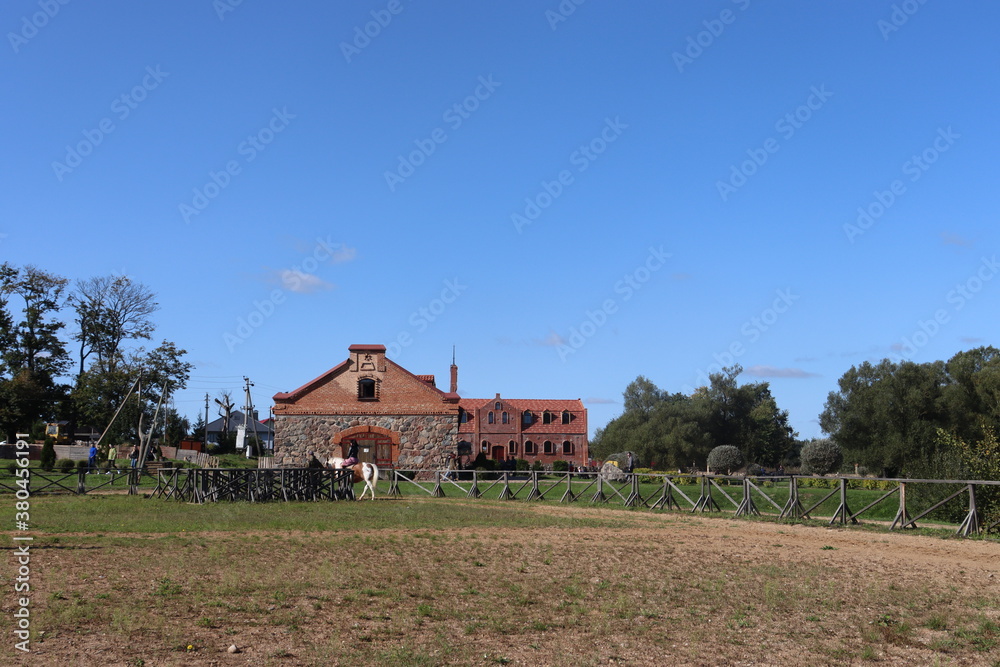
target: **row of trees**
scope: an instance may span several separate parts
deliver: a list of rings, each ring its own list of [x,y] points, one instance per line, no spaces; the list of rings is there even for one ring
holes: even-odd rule
[[[950,360],[925,363],[882,361],[876,365],[866,362],[847,371],[838,381],[838,390],[830,393],[820,418],[820,426],[843,449],[846,461],[859,463],[873,473],[892,477],[903,475],[910,477],[942,476],[934,473],[950,466],[952,474],[972,474],[972,470],[964,463],[958,443],[974,450],[988,447],[989,439],[1000,426],[1000,351],[991,346],[957,353]]]
[[[101,276],[75,282],[33,266],[19,267],[6,263],[0,265],[0,431],[10,442],[18,431],[36,434],[40,423],[64,420],[72,427],[85,423],[103,431],[119,408],[121,413],[107,439],[110,445],[136,438],[140,430],[149,428],[155,407],[167,391],[185,388],[192,365],[182,359],[186,352],[167,340],[149,351],[136,342],[151,339],[156,327],[150,317],[159,309],[154,292],[125,276]],[[189,424],[174,411],[165,407],[168,427],[167,437],[179,438],[187,432]],[[139,390],[135,399],[123,404],[133,385]]]
[[[709,453],[718,446],[729,445],[738,447],[745,461],[765,466],[774,467],[794,460],[799,445],[789,424],[787,411],[779,409],[767,383],[761,382],[738,385],[737,378],[743,368],[737,365],[710,376],[710,384],[697,390],[691,395],[664,392],[642,375],[629,384],[624,393],[624,413],[597,431],[590,447],[595,458],[607,458],[616,452],[631,451],[637,455],[639,464],[664,469],[704,468]]]
[[[996,433],[1000,432],[1000,349],[981,347],[954,355],[950,360],[924,363],[883,361],[876,364],[866,362],[851,368],[838,380],[838,390],[830,393],[818,422],[843,455],[843,463],[850,472],[856,465],[875,475],[963,479],[1000,478]],[[743,369],[737,365],[710,376],[710,384],[689,395],[665,393],[641,375],[624,391],[625,412],[596,433],[591,448],[598,459],[623,451],[634,451],[643,465],[656,464],[660,469],[704,468],[709,453],[718,446],[736,446],[744,463],[772,467],[797,463],[802,445],[788,424],[788,412],[778,409],[767,382],[739,385],[736,379]]]

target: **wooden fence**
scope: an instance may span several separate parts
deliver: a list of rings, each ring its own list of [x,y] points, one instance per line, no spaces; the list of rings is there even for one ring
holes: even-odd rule
[[[821,498],[804,507],[801,492],[803,481],[817,478],[790,475],[759,477],[712,475],[622,474],[617,481],[604,477],[599,473],[542,473],[535,471],[519,473],[504,472],[498,473],[434,471],[433,484],[398,471],[392,471],[388,492],[390,496],[402,496],[400,484],[433,497],[445,497],[448,489],[470,498],[479,498],[495,489],[496,498],[503,500],[557,500],[563,503],[586,501],[592,504],[619,504],[625,507],[685,511],[692,513],[731,511],[735,517],[770,515],[780,519],[827,519],[829,525],[857,524],[861,516],[895,496],[899,502],[889,530],[916,528],[917,522],[950,503],[962,502],[964,517],[957,525],[956,534],[964,536],[1000,531],[1000,519],[985,525],[977,503],[977,489],[984,487],[1000,488],[1000,481],[936,480],[885,478],[863,478],[868,481],[890,487],[878,498],[855,512],[849,505],[848,484],[860,478],[838,477],[822,479],[835,485]],[[907,499],[907,488],[919,484],[960,486],[957,490],[927,507],[916,509]],[[787,488],[787,499],[782,506],[762,486],[769,483]],[[831,516],[818,516],[818,508],[836,496],[837,508]],[[696,482],[699,490],[696,498],[691,497],[680,488],[679,480]],[[738,492],[731,486],[725,488],[721,483],[737,484]]]
[[[228,501],[267,502],[281,501],[354,500],[353,471],[318,468],[236,469],[164,469],[159,472],[156,486],[150,497],[198,503]]]
[[[431,497],[445,497],[450,493],[470,498],[489,496],[504,500],[583,502],[665,511],[670,510],[694,513],[730,513],[735,517],[768,515],[778,519],[817,519],[840,525],[857,524],[861,518],[869,519],[872,508],[895,501],[893,521],[885,521],[889,530],[913,528],[943,507],[961,508],[962,521],[952,524],[957,535],[966,536],[999,531],[1000,519],[986,524],[976,499],[984,488],[998,489],[1000,481],[984,481],[830,477],[821,479],[834,486],[807,504],[801,489],[817,478],[797,476],[748,477],[713,475],[622,474],[613,480],[594,473],[431,471],[410,472],[387,470],[388,496],[425,493]],[[245,501],[344,500],[355,499],[351,471],[319,468],[193,469],[164,468],[155,472],[131,470],[104,475],[75,471],[70,474],[31,472],[29,486],[30,494],[70,493],[81,494],[127,486],[130,494],[139,494],[143,478],[156,479],[150,497],[191,502]],[[869,482],[883,488],[883,494],[858,510],[850,506],[850,483]],[[952,485],[955,489],[938,494],[941,499],[920,508],[907,494],[916,485]],[[17,478],[0,479],[0,493],[17,493]],[[819,515],[819,506],[836,503],[836,509],[831,515]],[[690,494],[680,487],[696,484],[698,492]]]

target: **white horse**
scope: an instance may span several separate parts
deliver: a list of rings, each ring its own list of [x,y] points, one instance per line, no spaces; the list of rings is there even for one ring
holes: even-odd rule
[[[372,500],[375,500],[375,488],[379,478],[379,469],[374,463],[360,462],[350,467],[353,472],[353,483],[364,482],[366,486],[358,500],[362,500],[366,493],[370,491]],[[341,457],[334,457],[329,459],[328,466],[337,469],[344,469],[343,464],[345,459]]]

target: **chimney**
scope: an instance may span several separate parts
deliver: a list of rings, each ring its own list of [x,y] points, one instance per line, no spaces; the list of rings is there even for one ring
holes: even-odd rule
[[[457,393],[457,388],[458,368],[455,362],[455,350],[453,345],[453,361],[450,367],[450,386],[449,393]]]

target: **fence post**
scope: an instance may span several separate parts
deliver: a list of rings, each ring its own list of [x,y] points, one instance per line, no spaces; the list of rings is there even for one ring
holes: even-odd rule
[[[976,534],[980,534],[980,527],[975,495],[975,485],[970,482],[967,486],[969,497],[969,511],[956,533],[966,537],[971,533]]]
[[[498,500],[510,500],[514,499],[514,497],[510,490],[509,481],[509,474],[506,470],[502,472],[503,486],[498,497]]]
[[[604,477],[603,477],[601,472],[597,472],[597,488],[591,499],[591,504],[602,503],[607,503],[607,498],[603,490]]]
[[[735,512],[735,516],[752,515],[759,516],[760,514],[759,510],[757,509],[751,496],[752,487],[748,477],[743,479],[743,490],[744,496],[742,501]]]
[[[435,486],[432,492],[432,497],[445,497],[446,494],[444,493],[441,482],[441,471],[439,470],[434,471],[435,479]]]
[[[399,487],[398,476],[398,472],[394,467],[391,471],[391,476],[390,487],[388,491],[388,495],[392,497],[401,497],[401,493]]]
[[[561,503],[572,502],[576,499],[575,495],[572,490],[572,483],[571,472],[567,471],[566,474],[566,490],[560,500]]]
[[[832,525],[834,522],[838,522],[842,525],[845,525],[849,519],[852,524],[857,524],[858,520],[852,516],[847,503],[847,479],[843,477],[839,477],[839,488],[840,504],[838,508],[828,525]]]
[[[712,496],[711,491],[711,485],[710,481],[706,475],[700,475],[700,495],[699,499],[691,511],[692,514],[700,510],[703,512],[722,511]]]
[[[528,495],[525,499],[528,501],[541,498],[541,494],[538,487],[538,483],[539,471],[531,470],[532,488]]]
[[[626,507],[634,507],[641,504],[646,505],[639,493],[638,475],[634,473],[629,473],[631,478],[630,483],[630,494],[626,499],[624,505]]]
[[[87,470],[78,467],[78,477],[77,494],[81,494],[81,495],[86,493],[86,478]]]
[[[480,498],[482,494],[478,486],[478,471],[474,469],[471,470],[472,474],[472,483],[466,497],[473,498]]]
[[[911,521],[906,506],[906,482],[899,482],[899,508],[895,517],[889,529],[890,531],[895,529],[898,525],[901,529],[905,529],[911,523],[913,528],[917,528],[916,523]]]

